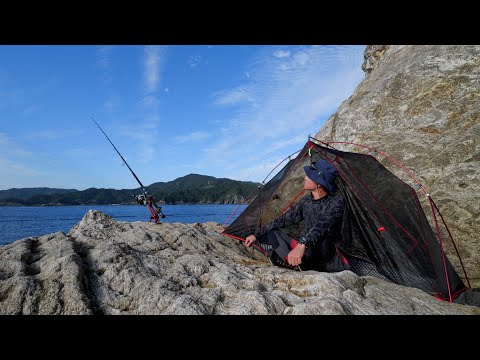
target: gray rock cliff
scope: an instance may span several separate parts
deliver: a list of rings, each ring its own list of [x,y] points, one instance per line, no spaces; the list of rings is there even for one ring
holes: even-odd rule
[[[371,277],[360,277],[349,271],[337,273],[297,272],[272,266],[260,253],[220,234],[221,226],[215,223],[194,224],[168,223],[157,224],[142,222],[119,222],[100,212],[90,210],[78,224],[67,234],[60,232],[38,237],[26,238],[0,248],[0,314],[266,314],[479,314],[479,308],[440,301],[417,289],[404,287]]]
[[[365,53],[365,61],[362,67],[366,73],[366,77],[347,100],[342,104],[315,136],[320,141],[344,141],[364,144],[378,149],[406,166],[429,192],[440,210],[452,234],[472,285],[480,287],[480,180],[480,45],[387,46],[367,46]],[[447,240],[445,244],[447,256],[464,280],[463,272],[451,242]],[[380,161],[399,177],[414,185],[397,166],[379,157]],[[428,209],[426,196],[421,192],[417,192],[427,215],[431,213]],[[360,150],[349,146],[334,145],[340,150],[353,151]]]

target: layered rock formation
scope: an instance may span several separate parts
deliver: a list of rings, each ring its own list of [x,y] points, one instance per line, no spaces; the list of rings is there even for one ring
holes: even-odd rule
[[[422,183],[438,206],[453,236],[473,287],[480,285],[480,184],[480,46],[439,46],[391,46],[368,46],[365,51],[365,61],[362,67],[367,75],[351,97],[344,101],[315,137],[322,141],[343,141],[364,144],[378,149],[406,166]],[[445,246],[449,259],[463,278],[463,272],[451,242],[447,240]],[[380,161],[395,174],[413,186],[414,184],[400,169],[379,156]],[[424,192],[417,192],[425,207],[427,215],[431,213]],[[339,149],[349,151],[360,150],[349,146],[334,145]],[[448,237],[444,232],[444,239]]]
[[[117,222],[99,211],[89,211],[79,223],[67,234],[60,232],[39,237],[27,238],[0,248],[0,314],[479,314],[479,308],[440,301],[417,289],[404,287],[370,277],[360,277],[349,271],[331,274],[311,271],[297,272],[272,266],[260,253],[220,234],[221,226],[215,223],[194,224],[168,223],[158,224],[139,222]]]

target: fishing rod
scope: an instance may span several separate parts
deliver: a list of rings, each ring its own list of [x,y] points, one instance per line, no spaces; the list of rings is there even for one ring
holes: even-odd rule
[[[142,205],[147,206],[149,210],[151,215],[150,220],[154,220],[157,225],[159,222],[159,217],[163,218],[167,217],[163,213],[160,206],[156,203],[156,199],[151,195],[148,192],[145,187],[130,167],[126,161],[110,139],[100,126],[95,120],[92,115],[92,119],[113,147],[124,163],[128,168],[141,187],[142,194],[137,195],[133,195],[138,203]]]

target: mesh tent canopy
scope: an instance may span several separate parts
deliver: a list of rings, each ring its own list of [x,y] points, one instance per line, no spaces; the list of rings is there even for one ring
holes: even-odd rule
[[[311,138],[294,159],[290,159],[278,172],[275,176],[259,189],[258,193],[243,212],[223,231],[224,235],[241,240],[253,233],[255,229],[265,225],[286,211],[304,196],[310,196],[303,191],[304,166],[322,159],[326,160],[336,168],[339,174],[335,181],[338,189],[337,193],[344,198],[346,205],[340,237],[337,241],[337,246],[352,265],[352,271],[362,276],[367,275],[375,276],[401,285],[418,288],[442,299],[450,301],[467,288],[449,261],[444,252],[440,233],[434,231],[427,218],[414,188],[393,174],[373,156],[369,154],[341,151],[325,144],[320,144]],[[303,222],[281,230],[294,238],[299,238],[303,231]],[[431,211],[438,210],[435,205]]]

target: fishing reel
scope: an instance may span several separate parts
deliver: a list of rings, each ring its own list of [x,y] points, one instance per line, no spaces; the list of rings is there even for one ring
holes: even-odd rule
[[[148,204],[148,201],[145,195],[144,194],[140,194],[138,195],[132,194],[133,198],[134,197],[138,204],[145,206],[149,205]]]
[[[138,204],[145,206],[148,206],[151,213],[152,217],[156,222],[158,218],[164,218],[167,216],[162,212],[161,208],[156,203],[154,198],[150,196],[147,197],[145,194],[140,194],[138,195],[132,194],[133,198],[134,197]]]

